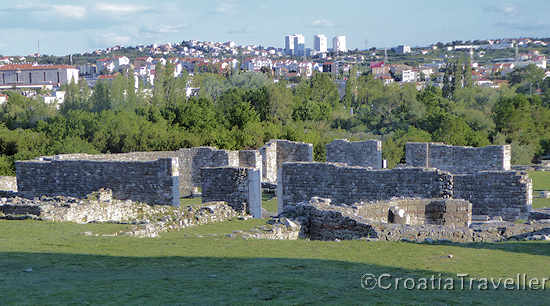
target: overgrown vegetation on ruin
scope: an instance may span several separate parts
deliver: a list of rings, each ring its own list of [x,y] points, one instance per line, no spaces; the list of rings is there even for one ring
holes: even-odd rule
[[[325,157],[325,145],[336,138],[364,139],[378,138],[383,140],[384,156],[390,167],[402,161],[404,156],[404,144],[408,141],[437,141],[449,144],[477,146],[512,143],[513,164],[526,164],[550,153],[550,78],[546,78],[539,68],[529,66],[510,74],[510,87],[505,86],[499,89],[475,87],[449,76],[455,83],[448,83],[444,90],[431,87],[418,91],[413,84],[384,86],[380,80],[375,80],[368,74],[359,76],[352,68],[342,100],[330,74],[317,73],[310,79],[303,79],[291,84],[284,81],[276,83],[263,73],[236,73],[228,76],[206,73],[176,78],[170,72],[172,68],[169,63],[164,69],[160,64],[156,72],[155,88],[134,89],[134,80],[122,74],[111,82],[98,82],[92,90],[83,82],[66,86],[66,101],[58,111],[41,102],[11,92],[8,102],[0,107],[0,174],[14,174],[13,161],[27,159],[42,155],[82,152],[86,153],[173,150],[183,147],[210,145],[226,149],[258,148],[270,139],[279,138],[314,143],[315,158],[322,161]],[[185,90],[188,84],[201,88],[198,96],[187,98]]]

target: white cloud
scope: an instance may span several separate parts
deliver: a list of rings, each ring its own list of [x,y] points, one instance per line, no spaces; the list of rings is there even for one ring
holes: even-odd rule
[[[310,25],[310,26],[315,27],[333,27],[334,25],[332,22],[326,19],[324,19],[320,18],[313,21],[312,22]]]
[[[71,18],[80,19],[84,18],[86,15],[86,8],[81,6],[69,5],[53,5],[52,8],[55,12],[57,14],[67,17]]]
[[[235,1],[233,0],[222,0],[218,2],[215,9],[215,11],[216,13],[225,14],[233,13],[235,11],[236,5]]]
[[[141,31],[147,33],[157,34],[176,33],[180,32],[189,28],[189,26],[185,24],[179,24],[175,25],[164,25],[150,26],[142,28]]]
[[[96,4],[96,10],[97,10],[101,12],[112,14],[132,14],[148,10],[151,8],[144,6],[140,5],[126,4],[117,4],[104,3],[100,3]]]
[[[132,37],[128,35],[121,34],[110,32],[108,33],[100,34],[99,36],[95,37],[94,42],[99,45],[109,46],[116,45],[127,45],[132,41]]]
[[[519,14],[519,10],[515,5],[509,4],[503,4],[505,5],[498,6],[494,6],[486,7],[485,10],[486,11],[490,13],[494,13],[503,15],[512,16],[518,16]]]

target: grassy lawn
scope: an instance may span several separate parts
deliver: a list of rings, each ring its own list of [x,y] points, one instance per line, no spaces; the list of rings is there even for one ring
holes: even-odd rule
[[[549,190],[550,192],[550,172],[546,171],[529,171],[529,176],[532,178],[533,182],[533,189],[536,190]]]
[[[182,207],[189,206],[198,207],[202,206],[202,201],[201,197],[197,197],[193,198],[181,198],[180,201],[180,206]]]
[[[84,236],[81,232],[108,233],[120,230],[124,225],[100,224],[80,225],[30,221],[0,221],[0,298],[1,304],[183,304],[253,304],[264,303],[287,304],[441,304],[545,304],[550,297],[550,291],[466,290],[366,290],[360,287],[360,278],[365,273],[375,274],[390,273],[394,277],[429,277],[434,274],[438,277],[454,276],[458,273],[466,273],[474,277],[516,277],[516,273],[525,273],[530,277],[550,277],[550,243],[528,242],[460,245],[456,244],[430,245],[395,242],[344,241],[340,242],[304,241],[272,241],[231,239],[224,235],[235,230],[248,229],[260,224],[261,220],[225,222],[186,229],[180,232],[166,233],[157,239],[144,239],[125,237]]]

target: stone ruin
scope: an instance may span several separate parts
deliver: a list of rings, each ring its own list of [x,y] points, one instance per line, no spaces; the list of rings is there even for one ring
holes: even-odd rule
[[[383,169],[382,148],[382,142],[379,140],[372,140],[353,142],[343,139],[345,140],[336,140],[326,145],[326,158],[327,162],[342,163],[351,166],[369,167],[375,169]]]
[[[251,215],[255,218],[262,218],[261,191],[261,186],[260,181],[261,175],[261,171],[252,168],[222,167],[206,167],[201,169],[202,185],[202,202],[204,203],[220,201],[225,202],[236,211],[245,212]]]
[[[432,234],[437,237],[454,241],[463,241],[454,236],[466,237],[464,241],[479,241],[480,234],[472,234],[471,221],[484,214],[488,219],[513,221],[527,218],[544,219],[546,215],[531,213],[532,193],[532,182],[525,172],[510,171],[510,146],[491,146],[483,148],[456,147],[433,143],[408,143],[406,155],[407,165],[401,168],[383,169],[381,142],[376,140],[359,142],[337,140],[327,145],[327,163],[313,162],[313,148],[311,144],[273,139],[259,150],[229,151],[206,147],[183,149],[171,152],[142,152],[94,155],[76,154],[62,155],[17,163],[17,179],[20,194],[28,196],[53,195],[67,195],[80,197],[91,191],[106,187],[113,189],[113,197],[118,200],[128,199],[153,204],[179,204],[179,197],[192,195],[194,189],[202,188],[203,202],[222,201],[238,213],[262,218],[261,195],[261,183],[276,184],[280,217],[289,216],[311,220],[305,223],[299,220],[285,221],[294,228],[307,229],[309,238],[329,237],[329,231],[338,232],[338,222],[351,222],[383,239],[392,241],[416,232],[420,238]],[[312,205],[311,198],[324,198],[338,205],[316,202]],[[325,226],[313,226],[315,217],[320,214]],[[450,231],[449,228],[460,228],[459,233]],[[394,228],[394,226],[408,226],[413,228]],[[284,237],[296,237],[295,232]],[[273,233],[269,239],[281,236]],[[322,229],[326,234],[315,234]],[[297,209],[303,213],[296,214]],[[330,216],[337,218],[331,221]]]
[[[495,146],[488,146],[479,148],[458,146],[452,146],[439,143],[406,143],[406,165],[410,167],[435,168],[457,174],[460,173],[472,173],[482,171],[507,171],[511,170],[511,145]]]
[[[313,161],[313,145],[308,143],[288,141],[289,140],[272,140],[259,149],[262,157],[262,181],[268,183],[277,184],[279,170],[285,162],[300,161],[310,162]]]

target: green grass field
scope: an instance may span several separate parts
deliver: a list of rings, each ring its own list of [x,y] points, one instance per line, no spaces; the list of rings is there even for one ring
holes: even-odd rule
[[[156,239],[104,236],[124,229],[128,225],[55,223],[32,221],[0,221],[0,304],[248,304],[413,304],[446,305],[452,304],[505,305],[523,304],[546,305],[550,299],[550,290],[485,290],[477,288],[481,283],[476,281],[472,289],[461,290],[458,278],[454,290],[407,290],[401,281],[399,290],[366,290],[361,287],[361,277],[366,273],[377,275],[388,273],[394,278],[438,278],[455,277],[459,273],[476,278],[516,278],[517,274],[526,274],[528,278],[550,278],[550,242],[514,242],[495,244],[420,244],[401,242],[376,242],[354,241],[329,242],[301,240],[292,241],[245,240],[238,238],[229,238],[226,234],[255,227],[264,224],[266,220],[232,221],[189,228],[178,232],[165,233]],[[276,213],[276,198],[265,195],[263,208]],[[544,186],[547,175],[534,174],[536,187]],[[200,198],[182,200],[182,205],[200,205]],[[83,232],[92,232],[100,236],[86,236]]]
[[[550,172],[546,171],[529,171],[529,176],[532,178],[533,182],[533,189],[536,190],[546,190],[550,191]]]
[[[84,236],[81,232],[108,233],[122,229],[125,225],[99,224],[80,225],[30,221],[0,221],[0,267],[0,296],[1,304],[203,304],[256,304],[260,303],[291,304],[488,304],[545,304],[550,297],[550,290],[512,291],[502,290],[366,290],[361,287],[361,276],[367,272],[377,275],[388,273],[395,277],[429,277],[434,274],[440,278],[465,273],[475,277],[516,277],[516,273],[525,273],[530,277],[550,277],[550,243],[526,242],[495,244],[445,245],[352,241],[332,242],[310,241],[274,241],[231,239],[223,235],[235,230],[246,229],[261,224],[261,220],[227,222],[191,228],[178,232],[166,233],[157,239],[144,239],[125,237],[104,237]],[[33,272],[24,272],[31,267]]]

